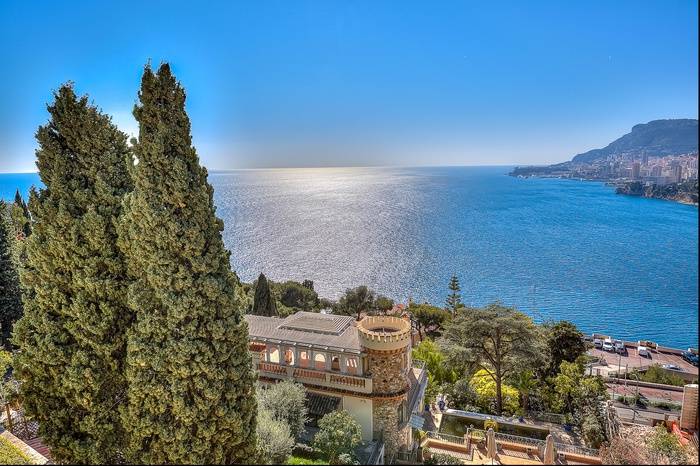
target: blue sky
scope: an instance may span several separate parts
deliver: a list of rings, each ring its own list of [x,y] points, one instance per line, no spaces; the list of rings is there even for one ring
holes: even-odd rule
[[[48,118],[44,107],[59,84],[72,79],[80,93],[86,93],[128,133],[137,131],[131,113],[144,63],[169,61],[188,93],[188,109],[192,122],[194,141],[203,163],[210,169],[301,166],[526,164],[563,161],[580,152],[604,145],[628,131],[634,124],[660,118],[698,118],[698,13],[696,0],[610,1],[320,1],[180,2],[176,1],[116,2],[71,1],[55,2],[0,0],[0,41],[4,50],[0,66],[0,172],[34,171],[34,131]]]

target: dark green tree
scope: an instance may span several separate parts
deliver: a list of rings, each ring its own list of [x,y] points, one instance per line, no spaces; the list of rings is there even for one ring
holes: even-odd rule
[[[23,406],[38,422],[41,436],[51,448],[52,455],[57,462],[84,463],[107,463],[119,461],[125,436],[117,409],[126,392],[123,370],[126,331],[132,320],[126,304],[125,264],[116,244],[116,225],[123,197],[131,185],[127,170],[128,148],[125,135],[84,96],[77,97],[71,85],[64,85],[56,92],[54,103],[48,107],[51,121],[37,130],[37,165],[44,188],[30,195],[30,210],[35,221],[31,236],[26,239],[26,263],[22,268],[21,276],[24,289],[24,316],[15,325],[14,342],[19,348],[15,370],[21,385]]]
[[[311,280],[306,279],[302,281],[302,286],[310,290],[314,291],[314,282]]]
[[[455,273],[451,278],[448,286],[450,293],[446,300],[446,308],[452,312],[456,312],[460,307],[463,307],[460,291],[461,291],[458,278]]]
[[[421,340],[426,336],[434,337],[439,336],[444,325],[451,317],[450,312],[438,307],[426,303],[418,304],[411,302],[408,309],[417,328]]]
[[[10,218],[8,206],[0,200],[0,333],[1,343],[4,348],[11,350],[10,337],[14,323],[22,316],[21,296],[17,264],[14,258],[16,237],[14,227]]]
[[[269,284],[264,274],[262,272],[258,278],[255,289],[254,299],[253,303],[252,314],[261,316],[274,317],[278,316],[278,312],[275,299],[271,292]]]
[[[583,335],[573,323],[566,321],[561,321],[557,322],[548,322],[543,325],[546,347],[546,353],[549,357],[549,363],[543,367],[545,377],[550,377],[555,376],[558,372],[562,362],[574,362],[582,355],[586,353],[586,347]]]
[[[163,63],[155,74],[148,65],[144,72],[134,115],[139,124],[139,137],[134,147],[135,161],[132,170],[134,189],[124,199],[124,214],[120,224],[120,245],[128,258],[129,288],[129,305],[137,317],[128,337],[127,358],[128,404],[122,415],[130,430],[130,445],[126,452],[127,461],[137,463],[239,463],[254,460],[256,453],[256,405],[254,389],[255,378],[248,346],[248,333],[242,310],[243,300],[240,282],[232,270],[222,238],[223,222],[215,216],[213,189],[207,180],[207,170],[200,165],[190,134],[190,122],[185,110],[185,91],[172,74],[169,65]]]
[[[13,221],[17,227],[17,228],[22,234],[24,238],[29,237],[31,233],[31,216],[27,205],[21,195],[19,189],[17,189],[13,206],[12,207],[12,215]]]
[[[456,366],[466,364],[486,371],[496,385],[496,411],[500,416],[503,406],[502,387],[505,379],[517,371],[538,367],[542,358],[542,350],[541,337],[537,327],[528,316],[512,308],[495,303],[482,308],[461,308],[449,323],[445,326],[440,343]]]
[[[377,312],[384,314],[393,309],[394,305],[394,301],[390,298],[382,295],[378,295],[374,301],[374,307]]]
[[[309,287],[294,281],[289,281],[276,285],[276,286],[282,306],[289,308],[291,312],[296,312],[300,310],[310,312],[318,309],[319,305],[319,299],[317,293],[313,290],[313,286]]]
[[[360,320],[363,313],[368,314],[372,314],[376,311],[375,304],[375,293],[366,286],[362,285],[355,288],[346,290],[344,295],[338,301],[334,309],[334,313],[344,315],[354,316],[356,320]]]

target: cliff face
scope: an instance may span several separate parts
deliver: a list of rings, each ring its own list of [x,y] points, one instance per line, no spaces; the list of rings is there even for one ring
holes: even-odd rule
[[[605,158],[610,155],[625,153],[630,153],[639,157],[645,152],[654,155],[674,155],[692,152],[698,150],[698,120],[692,119],[668,119],[666,120],[655,120],[648,123],[635,125],[630,132],[614,141],[604,148],[596,149],[577,155],[572,159],[572,163],[590,163],[598,159]]]
[[[698,180],[681,183],[673,184],[662,186],[655,185],[647,186],[640,182],[630,182],[617,188],[616,193],[621,194],[630,195],[669,200],[698,206]]]

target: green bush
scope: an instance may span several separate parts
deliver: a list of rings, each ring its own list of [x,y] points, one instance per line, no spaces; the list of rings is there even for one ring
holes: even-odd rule
[[[362,438],[361,433],[361,428],[357,421],[345,410],[340,410],[325,415],[318,423],[320,430],[316,433],[313,443],[314,447],[323,453],[324,457],[332,464],[337,464],[342,455],[352,455],[354,448],[360,444]]]
[[[583,419],[581,427],[582,433],[587,445],[593,448],[599,448],[602,443],[605,439],[605,434],[604,429],[597,417],[593,413],[588,413]]]
[[[424,464],[429,465],[453,465],[462,464],[462,461],[450,455],[441,453],[437,453],[435,454],[431,454],[429,458],[424,461]]]
[[[0,437],[0,464],[32,464],[31,459],[19,449],[9,441],[3,437]]]
[[[687,383],[679,376],[668,372],[658,365],[652,365],[640,376],[640,380],[645,382],[654,383],[677,386],[683,386]]]

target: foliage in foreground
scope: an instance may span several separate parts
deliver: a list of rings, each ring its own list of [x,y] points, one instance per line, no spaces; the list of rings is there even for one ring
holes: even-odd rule
[[[24,293],[24,315],[14,326],[14,343],[20,348],[14,368],[21,383],[23,406],[39,423],[39,434],[52,448],[52,454],[57,461],[103,463],[119,460],[125,437],[117,407],[124,396],[125,386],[123,371],[126,348],[126,333],[132,317],[126,305],[127,297],[123,256],[117,247],[116,226],[121,210],[123,196],[132,186],[127,170],[127,153],[126,136],[113,125],[110,118],[88,103],[87,97],[77,97],[70,85],[65,85],[56,92],[54,103],[48,107],[51,120],[37,130],[37,164],[44,187],[30,196],[30,209],[34,222],[32,234],[26,240],[26,261],[21,276]]]
[[[16,236],[10,215],[9,208],[4,202],[0,200],[0,345],[11,350],[10,335],[15,321],[21,317],[22,311],[19,278],[17,263],[14,258],[15,251]]]
[[[698,459],[697,450],[691,447],[683,447],[675,435],[668,432],[663,425],[659,425],[650,432],[646,432],[642,435],[634,433],[617,437],[602,446],[600,451],[603,464],[623,465],[642,464],[697,464]]]
[[[215,216],[212,187],[192,145],[190,122],[185,110],[185,92],[172,74],[168,65],[163,63],[155,74],[148,66],[143,74],[138,104],[133,112],[139,125],[139,138],[133,149],[137,162],[131,168],[135,189],[124,198],[124,214],[120,222],[119,243],[127,258],[129,279],[129,307],[136,316],[129,334],[126,372],[128,388],[124,421],[129,427],[129,447],[126,451],[127,461],[138,463],[233,463],[250,461],[256,454],[256,402],[254,392],[255,377],[248,348],[247,326],[243,318],[240,283],[230,267],[229,256],[222,239],[223,222]]]
[[[353,455],[353,451],[361,442],[361,427],[353,417],[346,410],[339,410],[325,415],[318,423],[320,430],[316,433],[313,443],[314,447],[321,452],[330,464],[337,464],[343,455]]]

